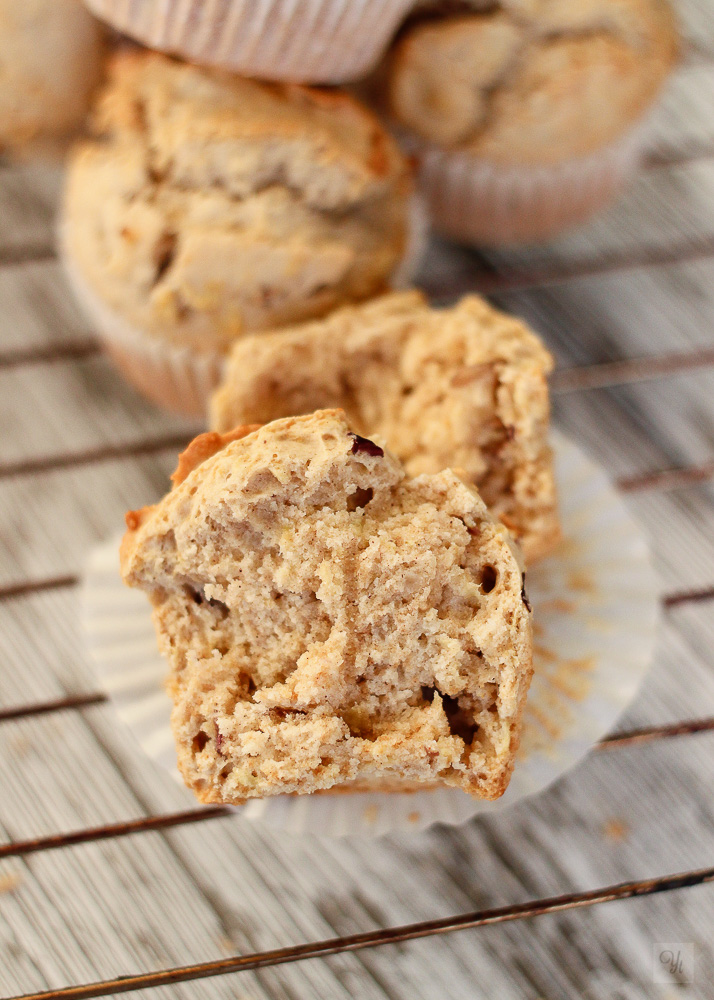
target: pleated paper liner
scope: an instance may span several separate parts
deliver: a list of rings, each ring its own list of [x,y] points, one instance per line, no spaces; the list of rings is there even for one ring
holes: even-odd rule
[[[121,31],[153,48],[186,57],[198,63],[218,66],[245,75],[269,80],[335,84],[356,80],[366,75],[377,63],[415,0],[86,0],[93,12]]]
[[[406,149],[417,158],[420,190],[426,202],[434,229],[442,235],[463,243],[492,246],[514,246],[545,241],[587,220],[613,202],[622,192],[637,170],[647,150],[651,129],[648,119],[633,128],[614,143],[587,156],[548,165],[513,165],[497,163],[477,158],[465,151],[452,151],[415,143],[414,139],[404,140]]]
[[[535,673],[526,709],[523,739],[512,780],[504,796],[495,803],[474,799],[458,789],[444,788],[412,793],[361,793],[309,796],[280,796],[253,801],[235,810],[239,816],[296,834],[342,835],[374,835],[422,829],[436,823],[459,825],[479,813],[496,811],[545,789],[574,766],[611,729],[634,696],[651,662],[659,606],[657,581],[651,567],[645,537],[602,470],[573,443],[558,433],[554,441],[564,538],[557,552],[528,571],[527,587],[535,618]],[[88,645],[103,689],[108,693],[120,721],[132,731],[148,758],[178,776],[169,718],[171,705],[163,686],[166,667],[158,653],[147,596],[123,585],[118,570],[118,538],[97,548],[90,559],[84,590],[84,618]]]

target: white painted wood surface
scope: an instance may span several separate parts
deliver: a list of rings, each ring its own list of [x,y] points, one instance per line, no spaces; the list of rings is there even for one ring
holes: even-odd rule
[[[0,864],[0,995],[5,996],[404,922],[714,864],[714,734],[593,755],[555,787],[535,800],[459,829],[375,842],[295,841],[231,819],[29,856]],[[51,250],[57,170],[5,166],[0,178],[0,586],[80,573],[90,548],[120,527],[124,511],[161,495],[174,457],[170,449],[132,458],[130,446],[193,428],[142,401],[97,353],[72,354],[91,345],[92,333],[71,300]],[[518,278],[494,297],[500,304],[529,318],[565,366],[714,346],[714,4],[709,0],[685,0],[680,5],[688,48],[657,118],[652,162],[616,207],[582,230],[536,251],[482,255],[435,245],[423,278],[431,288],[474,287],[489,273]],[[349,956],[154,991],[156,997],[397,1000],[615,998],[714,997],[714,888],[706,887]],[[194,799],[142,758],[105,706],[0,723],[0,840],[5,842],[190,807]],[[616,476],[697,463],[714,457],[714,369],[704,367],[671,378],[557,395],[555,420]],[[0,708],[95,690],[79,634],[77,589],[66,587],[0,601]],[[665,612],[653,670],[622,725],[640,725],[714,714],[714,604],[705,601]],[[634,492],[628,501],[650,535],[664,593],[714,584],[714,490],[708,482],[675,490]],[[695,982],[684,986],[653,983],[652,949],[655,942],[693,942],[696,952]],[[125,444],[126,455],[57,468],[65,457]],[[18,461],[37,467],[13,473]]]

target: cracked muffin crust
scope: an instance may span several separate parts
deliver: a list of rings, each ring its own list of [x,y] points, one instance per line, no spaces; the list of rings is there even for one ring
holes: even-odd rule
[[[243,332],[326,314],[337,305],[366,298],[384,290],[402,258],[406,247],[411,180],[407,162],[372,113],[346,94],[292,86],[271,85],[189,65],[149,52],[123,52],[113,60],[111,78],[94,115],[96,139],[77,146],[70,164],[64,203],[63,238],[66,255],[97,296],[143,334],[198,351],[223,351]]]
[[[589,154],[616,140],[641,118],[651,104],[676,57],[677,39],[672,13],[664,0],[502,0],[492,3],[467,2],[447,6],[445,15],[438,18],[439,4],[433,5],[434,18],[416,19],[397,42],[382,70],[384,97],[391,117],[421,140],[448,149],[465,151],[496,164],[549,164]]]
[[[388,294],[361,306],[342,309],[323,320],[258,337],[246,337],[234,346],[223,385],[212,398],[211,427],[220,432],[249,421],[264,422],[329,406],[342,406],[359,434],[380,434],[403,463],[408,474],[436,473],[447,467],[455,468],[477,487],[488,508],[508,526],[523,548],[527,563],[548,553],[560,538],[551,452],[548,443],[549,411],[547,376],[553,361],[537,337],[522,322],[498,311],[473,295],[450,309],[432,309],[418,291]]]
[[[104,54],[103,32],[99,23],[86,9],[80,0],[0,0],[0,151],[22,152],[57,148],[81,126],[88,109],[91,93],[101,77]]]
[[[169,689],[174,701],[172,720],[182,775],[201,801],[237,803],[250,797],[376,787],[403,789],[445,782],[479,797],[495,798],[506,789],[518,743],[521,715],[532,671],[531,621],[518,557],[505,527],[493,520],[476,492],[450,471],[409,479],[396,459],[378,443],[354,434],[340,410],[276,421],[257,430],[237,429],[225,440],[214,434],[194,445],[171,491],[158,505],[129,514],[120,558],[125,582],[149,593],[160,645],[170,664]]]

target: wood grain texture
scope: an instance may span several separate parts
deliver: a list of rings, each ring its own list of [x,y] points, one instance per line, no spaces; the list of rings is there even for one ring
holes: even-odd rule
[[[324,958],[392,944],[399,944],[458,931],[497,925],[509,922],[589,907],[598,904],[642,897],[665,891],[677,891],[714,882],[714,867],[697,871],[629,882],[580,893],[563,894],[536,901],[477,911],[436,920],[425,921],[282,948],[146,973],[142,973],[70,987],[27,994],[20,1000],[80,1000],[135,991],[139,989],[171,985],[283,965],[314,958]]]
[[[705,733],[592,755],[548,792],[457,829],[369,841],[294,840],[232,817],[9,859],[0,862],[0,996],[12,995],[284,946],[714,864],[714,734]],[[72,301],[52,252],[53,211],[59,184],[55,169],[0,168],[0,466],[15,472],[0,478],[0,598],[0,667],[0,708],[63,699],[96,689],[79,628],[81,590],[68,585],[23,591],[22,582],[76,579],[93,545],[120,530],[125,509],[153,501],[165,490],[173,454],[133,454],[134,445],[192,431],[192,426],[145,404],[92,348],[94,334]],[[547,246],[518,252],[478,253],[434,243],[424,278],[439,297],[490,283],[497,304],[523,315],[540,331],[563,367],[714,349],[714,58],[714,15],[711,0],[682,0],[679,6],[686,43],[686,60],[669,88],[653,128],[653,161],[610,213]],[[349,955],[147,992],[146,997],[298,1000],[452,1000],[584,998],[590,1000],[670,1000],[674,996],[712,998],[714,891],[704,887],[673,894]],[[7,721],[0,728],[0,843],[195,808],[193,797],[147,761],[105,704]],[[714,367],[703,365],[643,381],[557,394],[556,421],[617,478],[712,462],[714,456]],[[621,725],[630,728],[714,715],[714,616],[711,601],[670,607],[663,616],[653,670]],[[650,536],[663,593],[714,585],[714,490],[709,480],[631,492],[627,502]],[[654,942],[693,942],[698,961],[693,985],[655,984],[651,974]],[[65,456],[92,453],[93,459],[61,468]]]

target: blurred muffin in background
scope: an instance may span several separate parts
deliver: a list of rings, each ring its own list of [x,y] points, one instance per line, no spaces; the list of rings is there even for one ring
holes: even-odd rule
[[[99,24],[79,0],[0,0],[0,153],[20,154],[58,150],[65,138],[79,128],[85,118],[91,94],[101,77],[104,49],[103,32]]]
[[[123,52],[113,59],[109,83],[94,114],[95,139],[78,144],[70,160],[60,238],[70,279],[111,353],[130,379],[153,399],[184,412],[202,413],[207,394],[219,378],[226,350],[242,334],[324,315],[337,306],[369,298],[389,287],[408,250],[412,182],[409,167],[397,146],[370,111],[343,93],[265,84],[181,63],[152,52]]]
[[[405,131],[407,146],[419,156],[421,182],[436,228],[460,240],[497,244],[539,241],[585,218],[613,198],[640,159],[646,140],[645,118],[677,56],[677,37],[673,17],[664,0],[504,0],[486,5],[474,0],[447,7],[451,13],[440,17],[438,4],[424,11],[405,29],[379,73],[378,86],[388,114]]]
[[[153,48],[261,79],[309,83],[341,83],[358,79],[368,73],[380,59],[402,20],[414,5],[414,0],[249,0],[144,0],[140,3],[123,0],[86,0],[95,13],[119,30]]]

